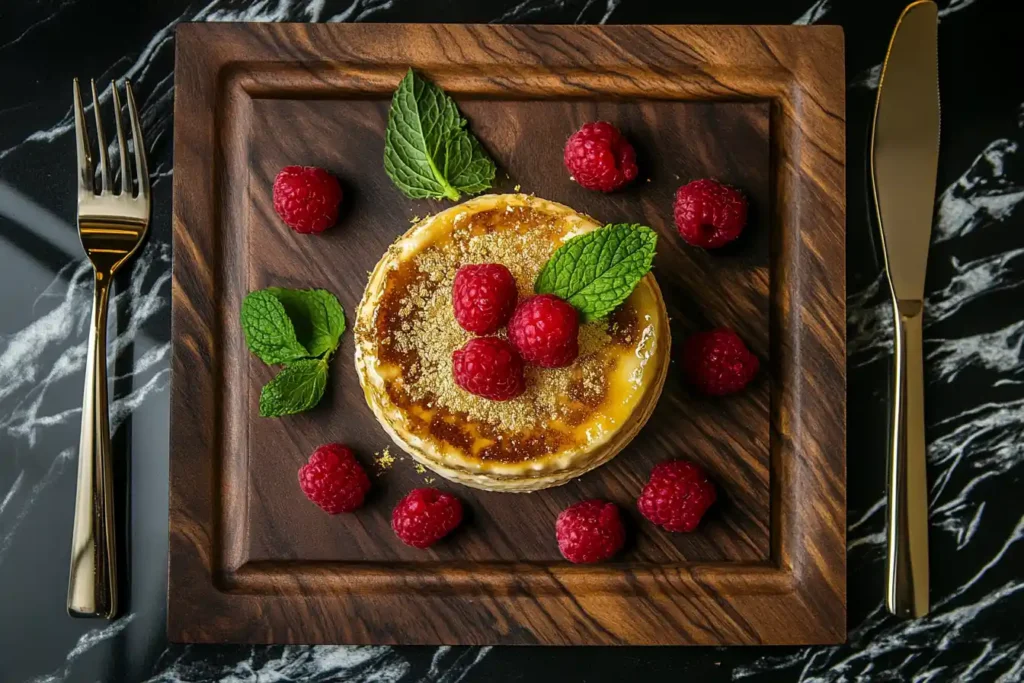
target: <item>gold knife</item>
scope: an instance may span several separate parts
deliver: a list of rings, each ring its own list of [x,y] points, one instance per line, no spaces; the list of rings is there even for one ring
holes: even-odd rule
[[[934,209],[940,127],[937,49],[938,12],[934,1],[924,0],[910,4],[902,13],[891,40],[879,82],[871,144],[872,181],[894,309],[895,368],[888,472],[886,605],[891,613],[905,617],[921,617],[929,611],[928,528],[928,497],[924,427],[922,323],[926,266]]]

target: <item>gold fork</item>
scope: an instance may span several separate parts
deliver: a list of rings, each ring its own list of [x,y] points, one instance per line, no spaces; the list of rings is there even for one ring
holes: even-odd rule
[[[77,485],[67,608],[71,616],[113,618],[118,610],[112,457],[107,396],[106,348],[107,309],[112,276],[137,250],[146,235],[150,213],[150,187],[139,118],[130,82],[124,81],[134,146],[137,196],[133,195],[133,182],[121,120],[121,104],[116,83],[111,83],[120,158],[120,192],[114,194],[95,83],[91,84],[100,170],[100,191],[96,192],[94,171],[79,84],[76,78],[73,84],[78,170],[78,226],[81,243],[94,268],[94,298],[86,364],[86,378],[83,402]]]

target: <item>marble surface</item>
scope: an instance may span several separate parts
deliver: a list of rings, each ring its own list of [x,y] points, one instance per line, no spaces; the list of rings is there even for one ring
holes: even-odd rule
[[[934,613],[920,621],[897,621],[882,609],[884,465],[892,332],[866,181],[866,151],[879,65],[902,2],[838,0],[675,2],[604,0],[213,0],[208,2],[111,0],[5,0],[0,15],[0,316],[0,681],[338,681],[390,683],[553,680],[594,682],[632,679],[864,681],[1024,680],[1024,647],[1019,620],[1024,608],[1024,520],[1019,491],[1024,470],[1024,96],[1019,41],[1023,15],[1016,0],[939,0],[943,132],[936,218],[928,277],[925,334]],[[168,645],[164,636],[167,524],[170,221],[174,26],[181,21],[435,21],[590,23],[837,23],[846,27],[848,92],[849,644],[835,647],[783,648],[570,649],[331,647],[209,647]],[[153,176],[153,224],[146,249],[117,283],[111,318],[112,416],[122,489],[132,489],[121,508],[130,522],[123,541],[131,558],[129,610],[113,623],[69,619],[64,606],[91,279],[74,230],[73,134],[70,80],[74,77],[131,78],[137,86]]]

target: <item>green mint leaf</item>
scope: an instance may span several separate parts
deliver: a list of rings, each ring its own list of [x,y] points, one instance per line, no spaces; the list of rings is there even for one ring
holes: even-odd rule
[[[420,77],[411,68],[399,85],[393,97],[386,131],[384,161],[387,174],[402,192],[412,198],[447,198],[457,202],[461,192],[473,194],[490,188],[496,171],[495,165],[475,137],[465,130],[466,123],[453,100],[434,84]]]
[[[463,129],[446,142],[446,174],[453,188],[470,195],[484,191],[491,187],[496,171],[495,163],[489,158],[477,139]]]
[[[335,352],[339,344],[341,336],[347,327],[344,312],[338,300],[331,292],[321,289],[311,289],[301,290],[272,287],[265,290],[280,301],[293,325],[298,342],[306,349],[308,356],[317,357]]]
[[[277,417],[302,412],[317,405],[324,393],[327,377],[327,361],[323,359],[302,359],[288,365],[262,389],[259,402],[259,412],[262,417]]]
[[[658,235],[652,229],[636,224],[616,224],[606,226],[571,239],[558,248],[544,267],[535,282],[535,289],[538,294],[554,294],[570,302],[581,314],[584,322],[602,318],[621,304],[630,294],[643,276],[651,269]]]
[[[295,328],[282,303],[272,293],[262,290],[248,294],[244,300],[241,309],[241,323],[248,348],[267,364],[280,364],[308,356],[308,351],[297,339]]]

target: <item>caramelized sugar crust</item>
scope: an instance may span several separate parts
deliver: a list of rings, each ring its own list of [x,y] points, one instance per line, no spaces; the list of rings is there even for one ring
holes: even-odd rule
[[[417,224],[391,247],[372,275],[356,320],[357,366],[371,407],[402,447],[446,477],[461,470],[496,478],[539,475],[554,470],[573,468],[571,453],[584,457],[626,425],[642,398],[665,378],[660,364],[667,361],[668,332],[662,299],[652,276],[646,277],[626,302],[605,319],[584,324],[579,329],[580,356],[570,367],[555,369],[526,366],[527,388],[523,395],[509,401],[492,401],[469,394],[454,384],[451,354],[473,336],[457,325],[452,308],[452,282],[461,265],[492,262],[504,264],[514,274],[521,299],[533,295],[533,282],[551,255],[567,238],[595,228],[599,224],[560,205],[520,195],[482,196]]]

